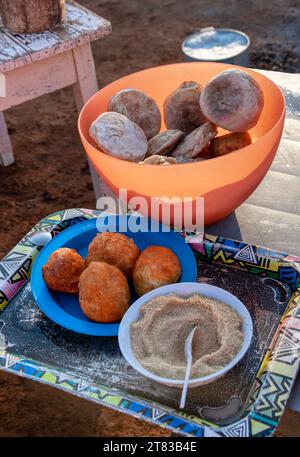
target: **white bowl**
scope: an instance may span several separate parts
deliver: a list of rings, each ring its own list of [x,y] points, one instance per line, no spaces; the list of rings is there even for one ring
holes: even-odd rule
[[[145,303],[157,296],[175,293],[181,296],[189,296],[195,294],[200,294],[224,302],[237,312],[241,317],[243,322],[242,326],[244,335],[244,340],[240,350],[232,360],[222,369],[204,377],[194,378],[189,381],[189,387],[195,387],[201,385],[207,384],[221,377],[239,362],[245,354],[249,348],[253,333],[253,326],[251,317],[248,311],[241,301],[236,297],[222,288],[202,283],[176,283],[158,288],[142,296],[130,306],[123,317],[119,327],[118,340],[122,354],[129,364],[144,376],[158,382],[169,386],[182,387],[185,380],[171,379],[156,375],[143,367],[136,358],[132,351],[130,337],[130,325],[139,318],[139,308]]]

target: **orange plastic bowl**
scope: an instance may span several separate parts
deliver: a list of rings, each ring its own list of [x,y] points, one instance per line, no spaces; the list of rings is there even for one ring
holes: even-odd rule
[[[215,74],[235,66],[218,63],[196,63],[192,62],[160,66],[134,73],[113,82],[96,93],[85,105],[80,113],[78,125],[81,138],[87,154],[98,174],[117,196],[119,189],[127,189],[129,199],[135,196],[143,196],[147,198],[149,209],[147,213],[150,217],[150,197],[180,197],[178,198],[190,197],[195,201],[196,197],[203,196],[205,209],[204,216],[205,224],[213,223],[225,217],[241,205],[260,183],[270,166],[276,153],[282,133],[285,114],[285,105],[284,98],[280,90],[272,81],[258,73],[245,68],[241,68],[252,76],[260,86],[264,94],[264,107],[258,123],[250,132],[253,144],[224,156],[200,162],[164,166],[150,165],[142,165],[122,160],[109,156],[95,148],[89,136],[89,127],[99,114],[107,110],[107,103],[111,96],[121,89],[130,88],[138,89],[155,99],[162,112],[163,103],[166,97],[184,81],[195,80],[204,86]],[[223,134],[223,130],[219,128],[218,135]],[[162,131],[166,126],[162,125]]]

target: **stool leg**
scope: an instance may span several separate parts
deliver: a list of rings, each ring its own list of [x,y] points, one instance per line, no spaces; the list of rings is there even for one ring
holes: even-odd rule
[[[94,93],[98,91],[98,85],[95,71],[94,62],[91,49],[90,44],[86,44],[72,50],[78,80],[76,84],[73,85],[73,91],[78,112],[80,112],[85,103]],[[95,195],[96,201],[103,195],[103,191],[100,179],[93,167],[89,159],[88,158],[89,167]]]
[[[9,136],[6,124],[3,113],[1,111],[0,114],[0,163],[2,166],[6,166],[11,165],[15,161],[10,139]]]

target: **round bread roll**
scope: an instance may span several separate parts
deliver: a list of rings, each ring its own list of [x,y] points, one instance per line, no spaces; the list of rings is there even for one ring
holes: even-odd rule
[[[136,292],[140,296],[152,290],[164,285],[177,282],[181,274],[181,267],[177,257],[169,248],[158,246],[149,246],[141,253],[135,265],[133,273],[133,278],[134,288]]]
[[[121,114],[113,112],[104,112],[90,125],[89,134],[102,151],[109,155],[125,160],[136,162],[143,160],[146,154],[148,147],[147,139],[142,129],[128,118]]]
[[[132,275],[133,269],[140,252],[138,248],[132,239],[121,233],[104,232],[96,235],[96,236],[89,245],[86,261],[87,266],[91,261],[104,262],[113,265],[119,268],[125,275],[128,279]]]
[[[173,150],[171,155],[177,158],[179,162],[183,162],[201,155],[207,156],[207,147],[209,143],[215,136],[217,132],[216,126],[210,122],[207,122],[191,132],[190,134],[185,137],[181,143]]]
[[[180,85],[177,89],[168,96],[164,103],[164,118],[165,124],[168,129],[176,129],[188,134],[207,121],[201,110],[199,103],[200,94],[202,90],[202,86],[196,82],[192,81],[186,81]]]
[[[251,138],[248,132],[236,132],[230,133],[225,135],[214,138],[211,142],[210,147],[212,157],[217,157],[225,155],[229,153],[247,146],[251,144]]]
[[[186,158],[182,156],[180,156],[176,159],[178,164],[185,163],[194,163],[209,160],[209,158],[205,157],[200,157],[190,158]]]
[[[113,95],[108,104],[108,111],[113,111],[126,116],[133,122],[140,126],[144,132],[148,140],[158,133],[161,127],[161,115],[158,107],[155,101],[150,97],[138,90],[134,89],[126,89],[120,91],[114,95]]]
[[[250,75],[243,71],[236,69],[230,69],[220,73],[210,80],[203,90],[200,97],[200,105],[203,112],[208,119],[216,125],[233,132],[243,132],[248,130],[256,125],[261,114],[264,102],[263,93],[256,81]]]
[[[172,157],[168,157],[157,155],[152,155],[148,157],[143,161],[139,163],[141,164],[159,165],[170,165],[178,163],[176,159]]]
[[[42,268],[42,275],[48,287],[55,291],[69,293],[78,293],[78,284],[80,276],[85,267],[85,263],[83,259],[74,249],[66,248],[60,248],[52,253],[46,263]]]
[[[120,321],[128,308],[130,303],[130,292],[126,277],[117,267],[108,264],[104,262],[91,262],[87,268],[83,272],[80,277],[79,284],[79,302],[83,313],[91,320],[97,322],[107,323]]]
[[[185,134],[178,130],[167,130],[156,135],[148,142],[148,146],[147,157],[155,155],[165,156],[177,146],[180,141],[184,138]]]

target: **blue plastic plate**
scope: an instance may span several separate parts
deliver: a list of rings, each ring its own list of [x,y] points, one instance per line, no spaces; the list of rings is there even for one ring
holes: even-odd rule
[[[88,319],[81,311],[77,294],[69,294],[54,292],[48,289],[42,275],[42,267],[47,261],[51,253],[61,247],[67,247],[75,249],[84,258],[86,257],[89,243],[100,231],[106,231],[108,227],[118,232],[121,224],[127,226],[127,218],[133,216],[107,216],[80,222],[63,231],[54,238],[42,249],[33,266],[31,277],[31,288],[36,304],[45,315],[53,321],[63,327],[76,332],[96,336],[118,336],[119,323],[107,324],[96,323]],[[138,232],[120,230],[126,235],[132,238],[141,251],[150,245],[158,245],[170,248],[177,256],[181,265],[182,273],[179,282],[195,282],[197,274],[197,269],[195,257],[190,247],[180,235],[172,231],[166,232],[164,226],[157,224],[159,231],[151,232]],[[138,297],[131,287],[132,304]],[[117,221],[117,228],[111,225]],[[146,219],[148,226],[152,222]]]

